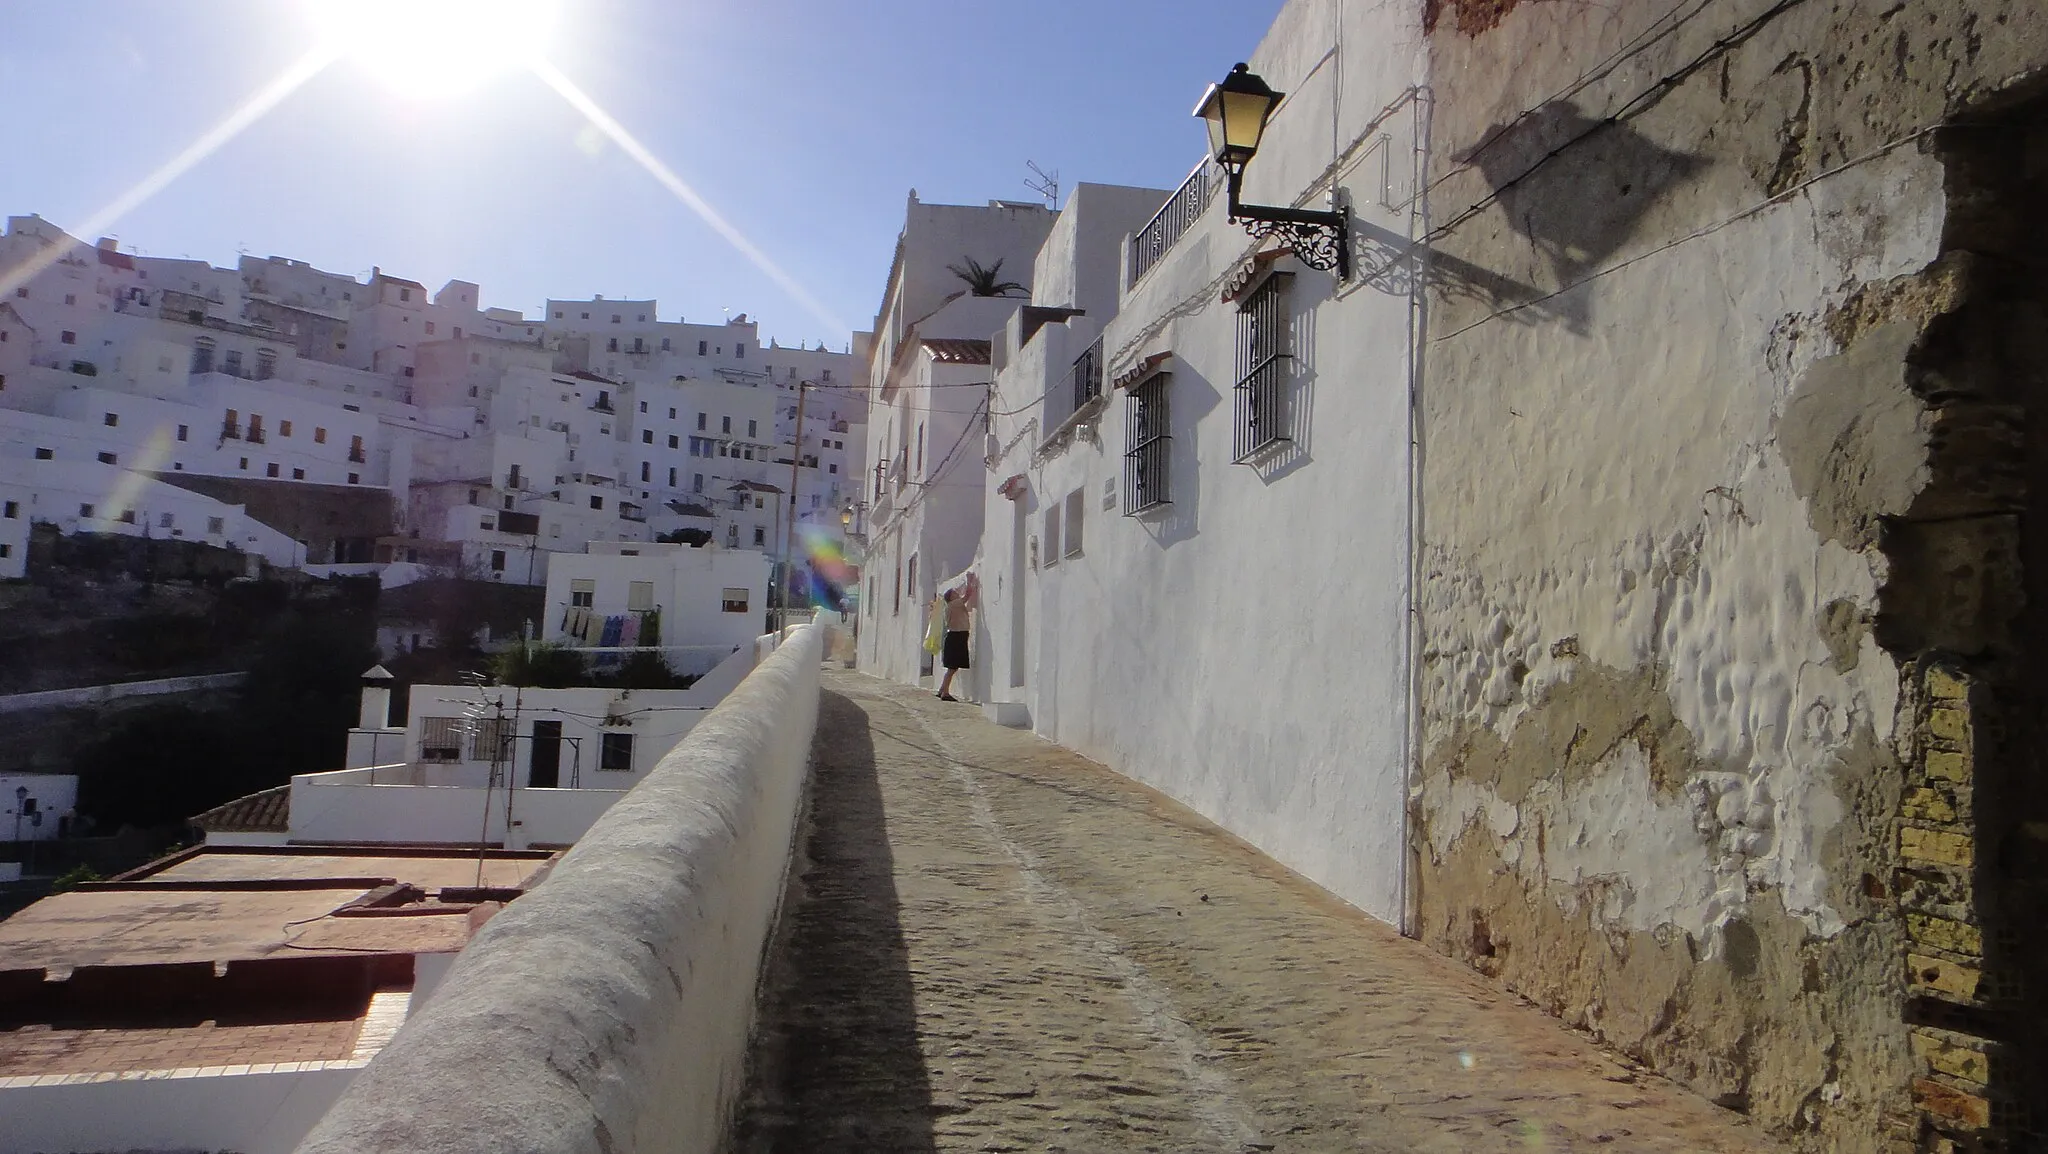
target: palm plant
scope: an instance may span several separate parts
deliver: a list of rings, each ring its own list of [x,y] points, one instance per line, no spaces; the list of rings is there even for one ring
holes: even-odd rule
[[[972,258],[966,257],[963,265],[948,265],[947,269],[969,286],[970,295],[978,297],[1001,297],[1012,291],[1028,292],[1028,287],[1017,282],[998,280],[1003,262],[1000,258],[985,268]]]

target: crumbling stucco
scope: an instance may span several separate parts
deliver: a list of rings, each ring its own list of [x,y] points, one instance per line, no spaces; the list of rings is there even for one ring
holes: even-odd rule
[[[1917,326],[1896,322],[1879,327],[1837,355],[1817,360],[1808,370],[1780,420],[1777,441],[1816,533],[1859,550],[1875,542],[1880,519],[1905,514],[1930,476],[1927,464],[1928,414],[1906,381],[1907,356],[1918,334]]]
[[[1979,0],[1933,10],[1710,4],[1694,20],[1633,0],[1595,12],[1558,5],[1491,6],[1477,26],[1434,30],[1431,73],[1461,80],[1438,94],[1435,212],[1442,228],[1420,443],[1421,767],[1412,795],[1416,920],[1424,939],[1812,1150],[1880,1151],[1905,1134],[1921,1070],[1982,1064],[1968,1040],[1910,1032],[1901,887],[1929,884],[1897,871],[1901,838],[1926,840],[1957,799],[1919,783],[1907,654],[1981,652],[1993,645],[2017,586],[2010,463],[2024,423],[2004,399],[1951,379],[1956,347],[1985,347],[1991,334],[1944,326],[1974,290],[1973,257],[1947,243],[1953,185],[1923,133],[1968,89],[2043,53],[2010,37],[2020,5]],[[1524,211],[1547,188],[1602,202],[1556,216]],[[1519,152],[1565,91],[1573,113]]]

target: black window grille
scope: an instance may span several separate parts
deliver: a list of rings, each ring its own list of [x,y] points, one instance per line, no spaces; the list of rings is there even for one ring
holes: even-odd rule
[[[1279,443],[1290,439],[1286,401],[1292,361],[1289,320],[1285,310],[1287,274],[1274,274],[1245,299],[1238,317],[1237,350],[1238,382],[1234,388],[1234,461],[1241,463]]]
[[[1126,451],[1124,459],[1124,513],[1133,515],[1170,503],[1169,474],[1169,457],[1171,445],[1171,424],[1167,393],[1168,373],[1158,373],[1129,389],[1126,405]]]
[[[467,719],[454,717],[426,717],[422,719],[421,761],[448,762],[461,760],[465,736],[470,731]]]

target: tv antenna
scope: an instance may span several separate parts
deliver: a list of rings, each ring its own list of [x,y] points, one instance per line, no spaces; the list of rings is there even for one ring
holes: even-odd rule
[[[1057,212],[1061,194],[1059,175],[1057,170],[1049,174],[1042,169],[1033,161],[1027,160],[1027,166],[1039,178],[1035,180],[1027,179],[1023,182],[1029,188],[1046,198],[1049,207]]]

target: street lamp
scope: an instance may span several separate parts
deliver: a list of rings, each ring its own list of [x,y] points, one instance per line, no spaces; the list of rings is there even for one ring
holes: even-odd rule
[[[1239,62],[1224,80],[1209,87],[1193,114],[1207,122],[1212,156],[1226,174],[1229,217],[1242,223],[1254,237],[1282,236],[1306,266],[1326,271],[1335,270],[1341,279],[1348,279],[1350,272],[1348,216],[1342,210],[1323,211],[1240,203],[1242,173],[1257,152],[1271,114],[1284,96]]]

